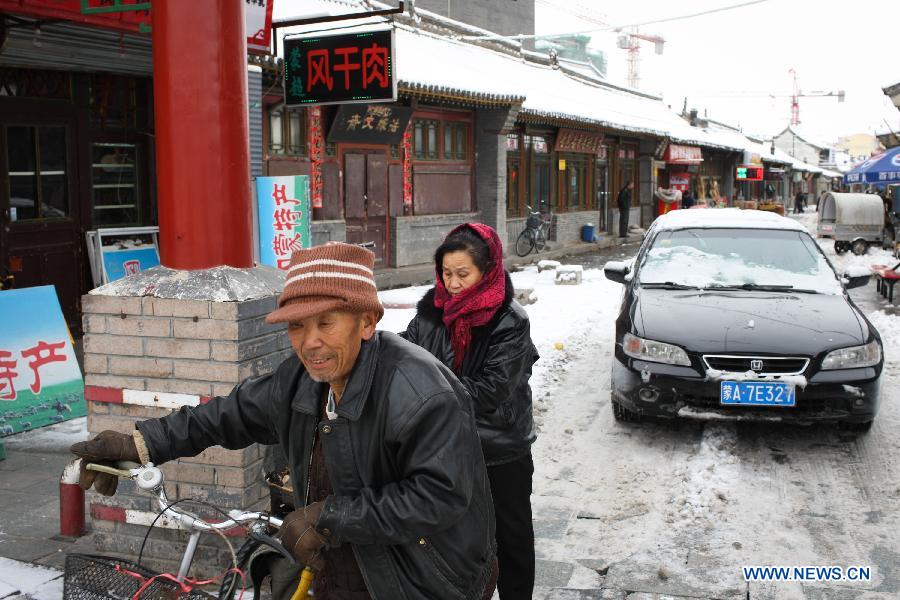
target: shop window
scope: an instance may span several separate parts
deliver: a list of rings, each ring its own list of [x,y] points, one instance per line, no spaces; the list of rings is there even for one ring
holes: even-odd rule
[[[69,215],[67,159],[67,132],[65,127],[41,126],[8,126],[6,130],[8,164],[7,171],[10,190],[10,221],[17,221],[37,219],[63,218]]]
[[[25,98],[36,98],[66,100],[71,99],[72,93],[71,77],[69,73],[58,71],[30,69],[23,69],[8,67],[0,67],[0,97]]]
[[[136,101],[135,80],[129,77],[109,75],[93,74],[90,79],[90,110],[92,122],[102,128],[134,128],[136,123]]]
[[[567,154],[562,156],[566,162],[566,170],[559,173],[563,184],[560,210],[585,210],[596,207],[596,200],[591,190],[590,170],[592,166],[591,157],[584,154]]]
[[[268,115],[268,150],[270,155],[303,156],[307,154],[305,113],[300,108],[286,108],[282,103],[270,109]]]
[[[443,151],[443,156],[444,160],[457,160],[462,161],[467,159],[467,124],[463,123],[445,121],[442,125],[444,142]]]
[[[439,160],[437,141],[438,137],[439,121],[435,120],[430,120],[418,119],[413,122],[413,158],[419,160]]]
[[[93,226],[98,227],[124,226],[141,224],[137,170],[137,148],[134,144],[114,143],[93,143],[91,151],[91,175],[93,214]]]

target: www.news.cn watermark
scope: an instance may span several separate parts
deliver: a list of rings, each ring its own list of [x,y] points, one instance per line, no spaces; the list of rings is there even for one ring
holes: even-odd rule
[[[850,566],[846,567],[836,566],[746,566],[742,568],[744,580],[749,582],[778,581],[817,582],[870,582],[872,577],[870,566]]]

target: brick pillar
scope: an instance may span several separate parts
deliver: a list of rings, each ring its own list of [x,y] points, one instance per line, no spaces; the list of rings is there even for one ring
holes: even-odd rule
[[[137,420],[164,416],[186,404],[197,404],[230,392],[234,385],[248,377],[268,373],[293,352],[282,326],[267,325],[263,319],[274,307],[284,276],[267,266],[244,270],[225,267],[200,271],[176,271],[159,267],[110,284],[83,296],[86,399],[89,407],[88,428],[91,435],[107,429],[131,433]],[[214,446],[195,457],[181,459],[163,465],[169,499],[190,497],[209,501],[226,511],[235,508],[250,510],[268,508],[268,490],[263,479],[264,463],[272,460],[272,449],[255,445],[236,452]],[[135,558],[149,523],[158,510],[150,498],[126,480],[111,499],[92,493],[89,498],[94,543],[101,552]],[[152,532],[143,558],[153,567],[175,571],[188,534],[170,528]],[[195,563],[194,576],[214,576],[230,563],[230,555],[219,536],[203,534]],[[215,514],[188,504],[188,509],[219,520]]]
[[[505,139],[506,133],[512,129],[519,107],[514,106],[494,109],[480,109],[476,111],[475,124],[476,176],[476,203],[482,222],[496,228],[502,240],[506,238],[506,160]]]

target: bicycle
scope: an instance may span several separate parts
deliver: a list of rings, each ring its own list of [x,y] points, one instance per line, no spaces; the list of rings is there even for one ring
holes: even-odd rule
[[[528,205],[529,215],[526,221],[526,227],[518,236],[515,243],[515,249],[517,256],[522,257],[526,256],[534,250],[538,252],[542,252],[546,246],[549,229],[552,218],[552,213],[548,213],[547,219],[544,219],[539,211],[537,212],[532,211],[532,207]]]
[[[241,597],[246,583],[243,569],[253,554],[263,543],[296,564],[292,556],[281,543],[268,534],[270,528],[279,529],[283,520],[264,511],[250,512],[234,509],[227,513],[208,503],[187,499],[170,502],[164,488],[164,477],[162,471],[152,464],[120,463],[117,468],[88,463],[87,468],[134,480],[140,489],[156,497],[160,512],[149,528],[144,544],[157,519],[168,518],[191,533],[176,575],[156,572],[141,565],[143,543],[136,563],[115,557],[87,554],[70,554],[66,557],[63,579],[63,600],[196,600],[231,599],[239,588]],[[232,566],[219,577],[200,581],[189,578],[188,573],[203,532],[215,533],[224,539],[231,553]],[[183,501],[202,503],[225,516],[225,521],[209,522],[175,505]],[[249,538],[237,553],[224,532],[237,527],[247,527]],[[292,600],[306,599],[314,574],[310,568],[306,566]],[[216,597],[196,587],[213,584],[220,580],[219,592]]]

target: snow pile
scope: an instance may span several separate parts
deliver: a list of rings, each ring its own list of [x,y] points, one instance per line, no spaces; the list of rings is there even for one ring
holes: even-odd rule
[[[801,375],[765,375],[749,370],[745,372],[736,372],[724,371],[713,369],[706,369],[706,380],[711,381],[770,381],[784,383],[797,386],[802,389],[808,385],[808,381],[806,377]]]
[[[0,599],[18,593],[24,595],[31,600],[59,600],[63,595],[63,573],[57,570],[17,561],[8,558],[0,557]]]

